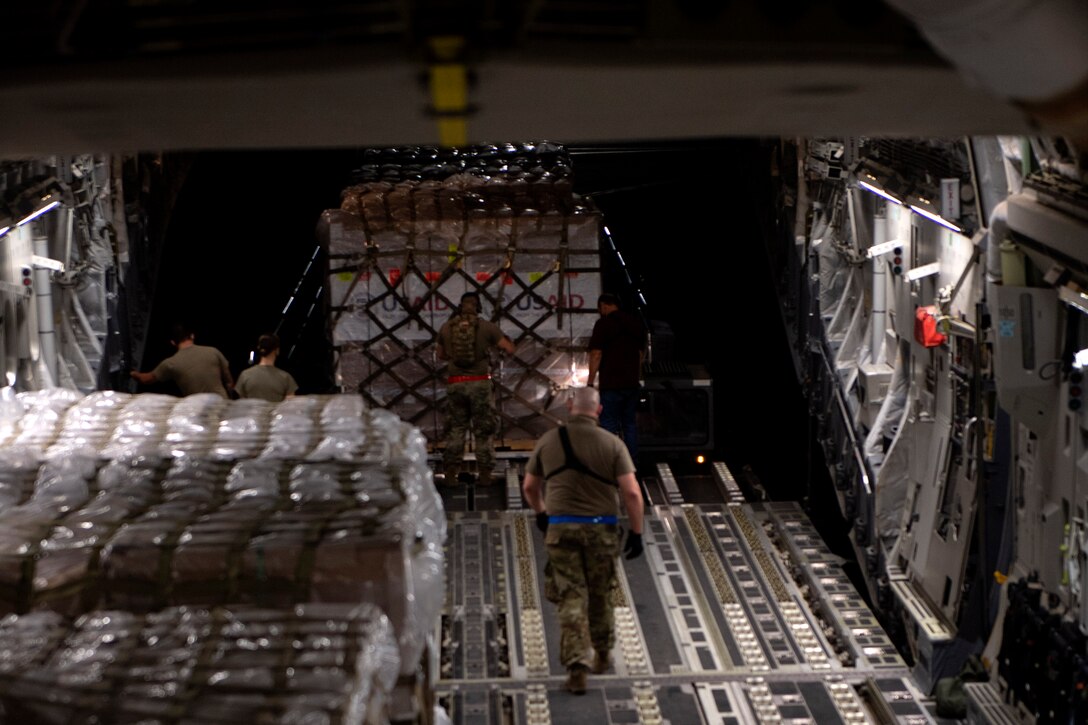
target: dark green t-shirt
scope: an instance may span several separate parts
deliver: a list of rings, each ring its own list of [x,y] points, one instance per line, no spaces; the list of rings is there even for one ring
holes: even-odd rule
[[[573,470],[567,469],[545,482],[545,508],[550,515],[578,515],[589,516],[618,514],[618,489]],[[574,415],[567,425],[573,450],[578,458],[588,468],[604,478],[615,481],[621,476],[636,470],[625,444],[617,436],[599,427],[592,416]],[[542,477],[560,468],[567,460],[556,428],[541,435],[526,466],[527,472]]]

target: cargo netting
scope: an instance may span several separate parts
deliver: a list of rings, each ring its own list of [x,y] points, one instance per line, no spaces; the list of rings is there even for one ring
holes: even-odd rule
[[[443,604],[445,514],[427,465],[427,443],[418,429],[352,395],[295,397],[278,404],[252,399],[229,401],[210,393],[182,398],[102,392],[82,397],[64,389],[13,395],[9,388],[0,393],[0,613],[22,613],[46,609],[71,617],[102,608],[148,613],[170,606],[244,605],[282,609],[301,603],[370,603],[381,608],[393,626],[405,675],[416,672]]]
[[[433,151],[428,166],[406,173],[420,163],[418,150],[390,150],[377,155],[358,175],[362,182],[343,190],[341,209],[324,211],[317,231],[328,258],[329,330],[337,351],[336,374],[341,390],[360,393],[373,405],[387,408],[420,428],[433,443],[442,441],[444,429],[445,363],[436,359],[434,342],[438,331],[468,290],[481,295],[482,316],[496,322],[516,344],[514,355],[493,355],[492,372],[500,418],[499,444],[531,441],[564,418],[562,389],[586,383],[587,343],[596,317],[596,299],[600,292],[599,239],[602,218],[590,202],[571,193],[569,165],[561,148],[550,144],[509,146]]]

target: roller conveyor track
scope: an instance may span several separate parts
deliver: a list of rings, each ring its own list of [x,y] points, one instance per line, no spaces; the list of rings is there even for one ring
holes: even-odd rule
[[[558,630],[554,606],[543,599],[541,576],[545,555],[543,541],[529,513],[492,511],[452,513],[447,553],[447,601],[443,624],[439,697],[456,724],[485,725],[504,723],[731,723],[808,721],[822,723],[875,721],[905,723],[933,722],[894,647],[796,503],[735,504],[705,505],[676,504],[653,506],[645,530],[646,555],[625,562],[615,596],[617,635],[613,672],[589,678],[589,692],[580,698],[563,690],[566,673],[558,661]]]

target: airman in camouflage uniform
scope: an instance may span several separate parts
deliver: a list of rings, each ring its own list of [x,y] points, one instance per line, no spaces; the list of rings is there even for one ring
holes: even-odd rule
[[[548,561],[545,576],[545,595],[557,604],[560,626],[560,660],[568,672],[567,689],[576,694],[585,693],[587,672],[603,673],[611,666],[610,655],[615,640],[611,595],[616,579],[616,557],[619,547],[617,519],[619,510],[617,493],[622,495],[631,529],[624,548],[629,560],[642,554],[643,500],[630,455],[620,438],[599,427],[600,399],[595,388],[576,389],[568,405],[572,414],[568,425],[541,435],[527,464],[523,489],[527,501],[536,513],[537,526],[545,533]]]
[[[565,664],[579,662],[589,667],[588,653],[611,653],[614,643],[614,621],[611,597],[616,583],[616,558],[619,553],[619,531],[616,525],[557,524],[549,525],[546,538],[551,580],[560,623],[561,659]]]
[[[514,345],[495,323],[478,318],[479,296],[472,291],[462,295],[459,311],[439,329],[435,352],[439,359],[448,361],[445,413],[446,421],[446,441],[443,457],[445,481],[448,486],[456,481],[462,465],[466,435],[471,426],[475,439],[479,483],[489,484],[494,465],[493,438],[498,428],[496,411],[493,402],[489,350],[496,348],[508,353],[514,353]],[[467,343],[457,327],[469,330]]]
[[[489,379],[448,384],[446,406],[446,431],[443,461],[447,483],[455,480],[463,459],[466,436],[471,427],[475,440],[475,455],[481,482],[486,484],[494,465],[494,455],[493,438],[498,429],[498,421],[493,399],[493,386]]]

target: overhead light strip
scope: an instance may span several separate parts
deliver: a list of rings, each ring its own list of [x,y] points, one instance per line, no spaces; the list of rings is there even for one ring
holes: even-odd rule
[[[860,180],[858,182],[860,186],[875,194],[884,198],[898,205],[902,206],[903,202],[886,192],[882,189],[867,182]]]
[[[962,233],[963,229],[952,222],[928,210],[913,204],[907,204],[886,191],[880,187],[859,178],[858,185],[863,188],[899,206],[906,206],[913,211],[936,223],[957,233]],[[864,174],[871,179],[876,179],[870,174]]]
[[[60,205],[61,201],[53,201],[25,217],[20,221],[18,222],[16,226],[20,227],[39,217]]]
[[[922,208],[914,205],[910,205],[911,210],[931,220],[942,226],[947,228],[957,233],[962,233],[963,229],[940,216]]]

